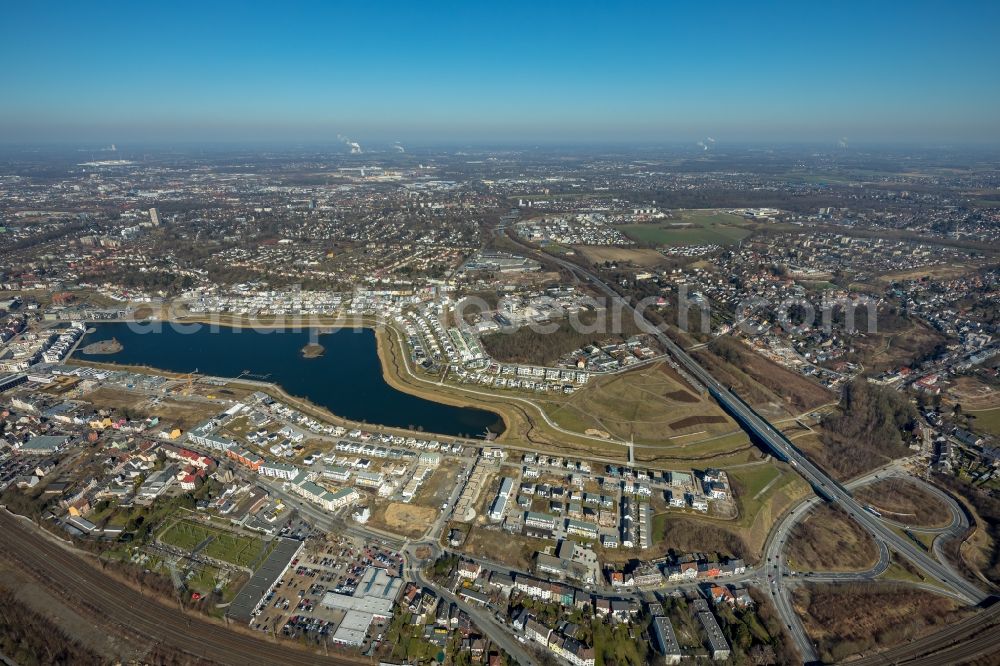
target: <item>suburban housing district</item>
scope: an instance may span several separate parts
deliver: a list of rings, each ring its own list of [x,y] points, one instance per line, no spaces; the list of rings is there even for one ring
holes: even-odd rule
[[[650,664],[655,663],[988,663],[1000,649],[996,597],[1000,576],[998,309],[1000,302],[1000,170],[972,158],[931,151],[873,157],[837,150],[691,150],[552,155],[536,151],[362,151],[279,151],[258,160],[227,152],[57,155],[43,170],[33,158],[13,159],[0,170],[0,475],[3,634],[38,628],[68,663]],[[3,649],[42,650],[21,637]]]

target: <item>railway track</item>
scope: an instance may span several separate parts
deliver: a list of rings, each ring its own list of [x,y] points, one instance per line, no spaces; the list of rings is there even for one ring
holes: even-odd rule
[[[1000,651],[1000,603],[994,603],[990,608],[966,619],[923,638],[878,654],[851,661],[851,666],[880,666],[910,664],[919,664],[923,666],[949,666],[984,655],[997,655]]]
[[[91,564],[2,509],[0,513],[0,530],[4,535],[0,545],[0,555],[16,563],[57,595],[93,612],[93,620],[117,633],[124,633],[132,643],[142,645],[158,644],[209,662],[239,666],[250,664],[276,664],[345,666],[371,662],[359,657],[355,659],[343,655],[329,656],[307,652],[291,643],[278,643],[228,629],[191,613],[167,606],[102,573]]]

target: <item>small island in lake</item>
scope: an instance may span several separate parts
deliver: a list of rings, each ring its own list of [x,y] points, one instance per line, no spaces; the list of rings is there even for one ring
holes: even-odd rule
[[[82,353],[88,355],[109,355],[118,353],[123,350],[123,345],[115,338],[96,342],[84,346],[81,350]]]
[[[325,353],[325,348],[321,345],[317,343],[307,343],[301,350],[303,358],[309,359],[321,357]]]

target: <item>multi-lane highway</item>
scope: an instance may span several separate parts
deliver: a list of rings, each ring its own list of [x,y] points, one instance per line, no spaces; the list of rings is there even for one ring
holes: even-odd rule
[[[919,548],[908,539],[894,531],[855,500],[849,491],[814,464],[783,434],[707,371],[658,327],[652,324],[625,299],[590,271],[574,263],[557,257],[546,255],[544,259],[555,263],[585,280],[608,297],[614,305],[627,313],[634,313],[637,326],[655,337],[688,373],[701,383],[729,414],[776,457],[791,464],[812,486],[822,498],[840,507],[873,535],[877,541],[883,542],[921,568],[936,580],[953,589],[962,597],[971,603],[981,603],[988,595]],[[511,237],[513,242],[530,254],[537,256],[537,251]]]
[[[818,657],[798,615],[794,610],[790,595],[789,583],[813,582],[850,582],[875,580],[888,569],[890,562],[890,551],[885,541],[874,539],[878,549],[878,561],[866,571],[848,572],[814,572],[792,575],[784,559],[784,547],[795,525],[823,499],[814,496],[803,500],[788,511],[772,530],[764,549],[765,557],[764,565],[766,591],[771,599],[805,662],[815,661]],[[900,470],[898,464],[894,463],[873,471],[846,484],[849,490],[889,477],[907,478],[913,482],[922,482]],[[942,493],[948,499],[945,503],[951,514],[951,519],[948,526],[941,528],[942,535],[960,535],[968,524],[964,513],[954,500]],[[929,586],[932,591],[942,593],[942,589]]]

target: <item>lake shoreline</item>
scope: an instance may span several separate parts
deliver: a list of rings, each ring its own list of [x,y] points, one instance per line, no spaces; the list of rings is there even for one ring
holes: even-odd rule
[[[413,391],[395,381],[381,339],[387,326],[371,319],[353,318],[350,324],[331,330],[330,323],[290,330],[275,323],[261,331],[240,321],[210,323],[186,321],[124,322],[94,322],[96,330],[91,339],[114,336],[127,342],[123,354],[107,354],[100,365],[144,367],[167,374],[190,372],[197,367],[197,373],[240,381],[242,377],[260,377],[291,395],[301,396],[319,408],[347,421],[436,433],[446,436],[481,437],[488,429],[502,436],[509,426],[502,411],[445,396]],[[330,341],[324,346],[315,341],[320,334]],[[328,381],[336,377],[346,378],[346,382]],[[87,363],[82,354],[75,359]]]

